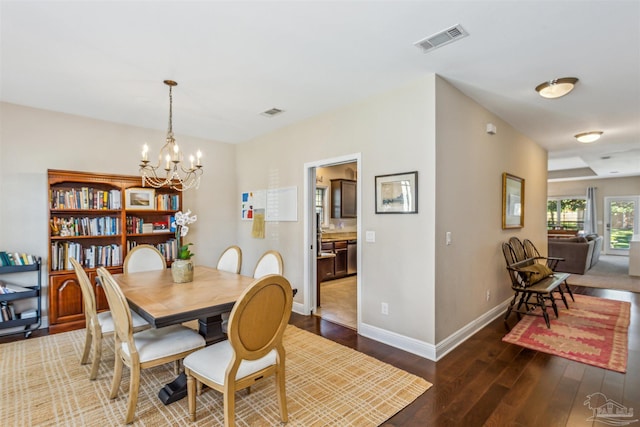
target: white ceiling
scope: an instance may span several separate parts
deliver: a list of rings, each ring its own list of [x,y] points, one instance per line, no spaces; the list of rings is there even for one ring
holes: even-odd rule
[[[550,151],[550,170],[593,170],[599,177],[640,175],[640,1],[217,1],[0,1],[1,34],[0,95],[1,101],[156,129],[166,129],[168,114],[168,91],[162,80],[173,79],[180,83],[174,91],[174,132],[236,144],[323,112],[408,84],[431,72],[439,75]],[[581,79],[572,94],[555,100],[542,99],[533,88],[547,79],[575,76]],[[426,54],[412,44],[459,23],[470,35]],[[587,130],[604,130],[602,140],[589,145],[577,143],[572,135]],[[268,119],[259,113],[276,106],[286,113]]]

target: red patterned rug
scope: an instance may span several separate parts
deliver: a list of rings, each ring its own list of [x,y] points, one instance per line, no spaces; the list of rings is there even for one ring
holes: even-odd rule
[[[582,295],[575,295],[575,303],[569,298],[569,309],[565,308],[561,301],[558,305],[559,315],[557,320],[550,309],[551,329],[547,328],[543,318],[536,316],[524,316],[502,340],[506,342],[588,364],[619,372],[626,372],[628,345],[628,328],[630,320],[630,303]]]

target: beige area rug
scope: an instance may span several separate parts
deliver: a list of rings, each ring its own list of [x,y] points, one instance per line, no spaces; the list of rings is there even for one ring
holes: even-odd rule
[[[83,347],[84,329],[0,345],[0,413],[3,426],[101,426],[122,425],[125,416],[129,374],[126,367],[118,398],[112,401],[108,399],[113,363],[112,338],[103,343],[103,360],[97,380],[88,380],[89,365],[81,366],[79,362]],[[425,380],[334,342],[290,325],[285,332],[285,347],[287,351],[287,397],[290,426],[374,426],[379,425],[424,393],[432,385]],[[211,426],[224,425],[222,394],[207,389],[197,400],[197,424],[189,421],[187,399],[166,406],[156,397],[160,387],[174,379],[173,363],[143,371],[134,426],[171,426],[186,425]],[[236,425],[241,426],[280,426],[274,380],[270,378],[253,386],[250,395],[239,391],[236,400]]]
[[[572,274],[568,280],[568,284],[591,287],[632,291],[635,292],[640,292],[640,277],[632,276],[628,276],[628,257],[609,255],[601,255],[599,262],[584,275]]]

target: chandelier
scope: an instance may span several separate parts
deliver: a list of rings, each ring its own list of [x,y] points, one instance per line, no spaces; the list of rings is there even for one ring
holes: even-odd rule
[[[198,150],[196,157],[190,154],[189,161],[189,165],[186,166],[183,158],[183,154],[175,140],[172,128],[172,87],[177,86],[177,82],[170,80],[164,80],[164,84],[169,85],[169,118],[166,142],[160,151],[157,164],[155,166],[151,164],[148,158],[149,154],[149,149],[146,143],[143,148],[140,169],[143,187],[150,186],[155,188],[164,187],[168,187],[179,191],[183,191],[193,188],[198,188],[203,171],[201,161],[202,153]]]

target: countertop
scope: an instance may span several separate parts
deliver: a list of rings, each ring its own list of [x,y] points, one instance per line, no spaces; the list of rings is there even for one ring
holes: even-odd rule
[[[337,256],[334,253],[322,252],[317,256],[317,259],[334,258]]]
[[[330,242],[348,240],[357,240],[357,232],[323,232],[321,238],[321,242]]]

